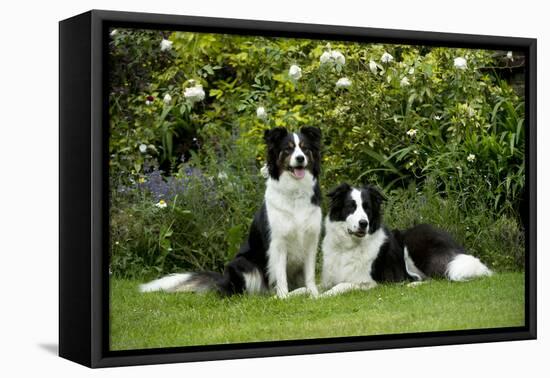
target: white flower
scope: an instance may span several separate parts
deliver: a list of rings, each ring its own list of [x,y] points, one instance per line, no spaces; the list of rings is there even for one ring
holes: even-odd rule
[[[415,67],[411,67],[408,72],[409,75],[413,75],[415,71],[414,68]]]
[[[465,58],[463,57],[458,57],[454,59],[454,67],[458,69],[465,70],[467,67],[467,62]]]
[[[513,53],[512,51],[508,51],[506,55],[506,58],[509,60],[513,61]]]
[[[351,86],[351,82],[349,78],[343,77],[344,78],[340,78],[336,83],[336,87],[339,88],[348,88]]]
[[[219,180],[224,180],[228,179],[228,177],[227,173],[222,171],[223,172],[219,172],[217,176]]]
[[[163,102],[166,104],[170,104],[171,100],[172,102],[172,96],[171,98],[170,94],[166,93],[164,97],[163,98]]]
[[[339,66],[344,66],[346,61],[345,56],[339,51],[335,50],[333,51],[326,51],[321,55],[320,60],[321,64],[329,64]]]
[[[162,199],[156,204],[154,205],[158,208],[165,208],[167,207],[167,203]]]
[[[267,118],[267,113],[264,107],[262,106],[261,106],[257,108],[256,113],[257,117],[262,120],[268,119]]]
[[[369,68],[372,73],[375,74],[377,73],[377,65],[375,61],[371,60],[370,60],[369,64]]]
[[[140,144],[139,147],[139,151],[144,154],[147,152],[147,145],[143,144]]]
[[[381,61],[384,63],[390,63],[394,59],[392,55],[386,52],[385,51],[381,57]]]
[[[409,79],[407,77],[403,77],[400,82],[400,86],[403,87],[405,87],[410,85]]]
[[[469,154],[467,157],[467,161],[470,162],[474,162],[476,158],[477,157],[473,154]]]
[[[166,51],[171,49],[172,47],[173,42],[166,39],[163,39],[160,44],[161,51]]]
[[[441,120],[442,116],[440,115],[436,115],[435,114],[434,119],[438,121]]]
[[[406,134],[411,137],[414,137],[417,133],[417,129],[411,129],[407,131]]]
[[[289,77],[293,80],[295,81],[299,80],[302,76],[302,70],[299,66],[295,65],[292,65],[289,70],[288,73]]]
[[[110,33],[110,36],[113,37],[118,33],[118,30],[117,29],[113,29]]]
[[[326,64],[330,62],[332,57],[331,52],[327,51],[325,51],[320,57],[320,63],[322,64]]]
[[[341,66],[345,65],[345,60],[346,62],[344,55],[339,51],[332,51],[331,53],[331,57],[335,64]]]
[[[195,85],[194,87],[190,87],[185,89],[184,93],[184,97],[188,99],[192,102],[196,102],[201,101],[205,98],[205,93],[202,86],[200,85]]]

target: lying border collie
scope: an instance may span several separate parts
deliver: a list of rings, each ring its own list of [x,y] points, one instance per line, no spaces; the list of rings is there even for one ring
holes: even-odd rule
[[[284,128],[276,128],[266,131],[264,137],[267,147],[267,168],[268,174],[264,203],[255,215],[248,237],[233,260],[225,268],[223,274],[212,272],[186,273],[173,274],[139,286],[142,292],[163,290],[171,292],[180,291],[196,292],[217,291],[223,295],[267,292],[270,288],[274,288],[277,296],[284,299],[289,293],[289,289],[300,289],[300,294],[305,291],[314,296],[318,294],[315,282],[315,263],[322,222],[322,215],[320,205],[321,197],[318,179],[320,172],[321,131],[314,127],[302,127],[299,133],[290,133]]]
[[[322,294],[326,296],[339,294],[350,290],[361,289],[366,290],[376,286],[377,282],[421,281],[428,277],[444,277],[453,281],[458,281],[491,274],[490,270],[475,257],[466,254],[464,248],[455,242],[449,234],[426,224],[418,225],[403,231],[391,231],[381,224],[382,217],[381,206],[384,198],[376,188],[368,185],[361,188],[353,188],[345,182],[328,194],[331,200],[329,213],[325,221],[326,234],[322,244],[323,262],[322,285],[329,290]]]

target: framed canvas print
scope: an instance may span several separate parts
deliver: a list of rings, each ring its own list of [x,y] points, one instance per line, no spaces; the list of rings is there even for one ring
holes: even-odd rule
[[[90,367],[99,367],[529,339],[536,338],[536,118],[536,43],[533,39],[102,11],[92,11],[60,22],[60,264],[59,355]]]

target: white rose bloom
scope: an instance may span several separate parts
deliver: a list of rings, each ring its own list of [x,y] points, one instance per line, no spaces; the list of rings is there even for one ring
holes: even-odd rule
[[[163,39],[160,44],[161,51],[171,50],[173,42],[166,39]]]
[[[351,85],[351,80],[345,77],[344,78],[340,78],[336,83],[336,87],[339,88],[349,88]]]
[[[262,106],[261,106],[257,108],[256,113],[257,117],[262,120],[268,119],[267,118],[267,113],[264,107]]]
[[[332,51],[331,53],[331,57],[335,64],[341,66],[345,65],[345,60],[346,62],[344,55],[339,51]]]
[[[469,154],[467,157],[467,161],[470,162],[471,162],[475,161],[476,157],[474,154]]]
[[[140,144],[139,147],[139,151],[144,154],[147,152],[147,145],[143,144]]]
[[[292,65],[289,70],[288,73],[289,77],[293,80],[295,81],[299,80],[302,76],[302,70],[299,66],[295,65]]]
[[[403,87],[405,87],[410,85],[409,79],[407,77],[403,77],[400,82],[400,86]]]
[[[205,93],[202,86],[200,85],[195,85],[194,87],[190,87],[185,89],[184,93],[184,97],[188,99],[192,102],[196,102],[201,101],[205,98]]]
[[[458,69],[465,70],[467,67],[467,62],[465,58],[463,57],[458,57],[454,59],[454,67]]]
[[[167,92],[163,98],[163,102],[166,104],[170,104],[172,100],[172,97]]]
[[[386,52],[385,51],[381,57],[381,61],[384,63],[390,63],[394,59],[392,55]]]
[[[506,57],[507,59],[512,61],[513,59],[513,53],[512,51],[508,51],[506,55]]]
[[[320,63],[323,64],[329,63],[331,61],[332,57],[331,53],[327,51],[324,51],[320,58]]]
[[[370,60],[369,64],[369,68],[372,73],[375,74],[377,73],[377,69],[378,69],[376,62],[372,60]]]

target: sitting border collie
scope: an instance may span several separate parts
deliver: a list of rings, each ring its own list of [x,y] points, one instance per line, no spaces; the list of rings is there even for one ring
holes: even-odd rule
[[[223,274],[212,272],[182,273],[170,275],[139,286],[142,292],[163,290],[171,292],[180,291],[194,292],[217,291],[223,295],[262,293],[273,287],[278,298],[285,298],[289,293],[289,289],[300,289],[299,293],[306,292],[314,296],[318,295],[315,279],[315,263],[322,222],[320,186],[318,180],[320,172],[321,130],[315,127],[302,127],[299,133],[290,133],[284,128],[280,127],[265,131],[264,137],[267,147],[267,166],[268,176],[266,186],[264,203],[254,217],[248,237],[233,260],[226,265]]]
[[[391,231],[381,224],[382,216],[381,207],[384,197],[377,189],[369,185],[359,188],[353,188],[345,182],[328,194],[331,200],[329,213],[325,221],[326,234],[322,244],[323,262],[322,285],[329,290],[322,295],[329,296],[356,289],[366,290],[376,286],[377,282],[421,281],[428,277],[444,277],[453,281],[458,281],[491,274],[490,270],[475,257],[466,254],[464,248],[455,242],[448,233],[425,224],[415,226],[404,231]]]

